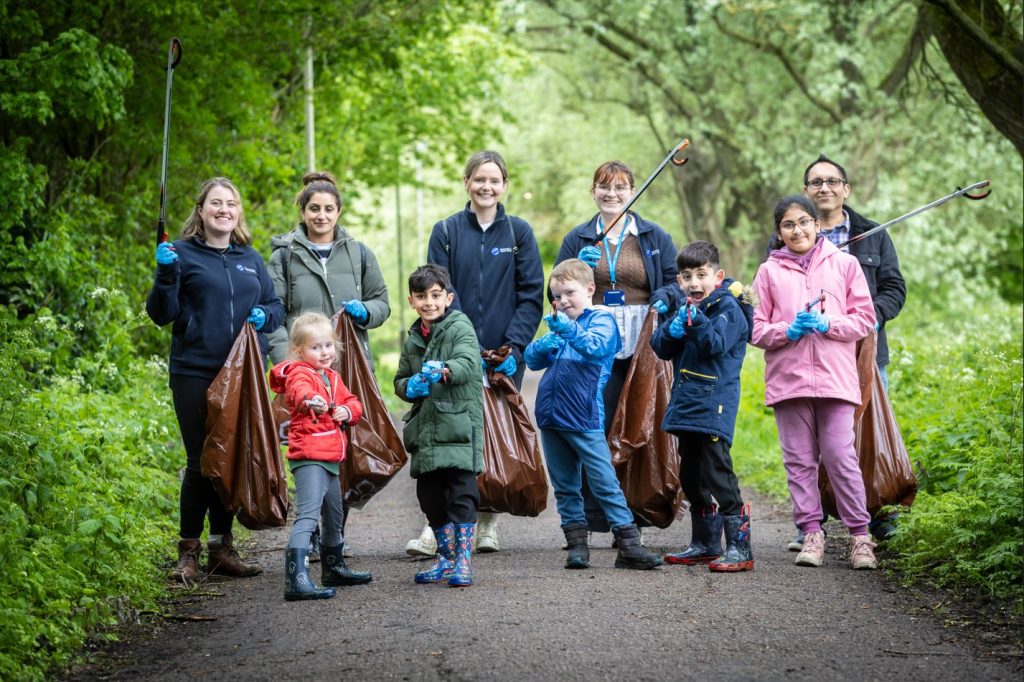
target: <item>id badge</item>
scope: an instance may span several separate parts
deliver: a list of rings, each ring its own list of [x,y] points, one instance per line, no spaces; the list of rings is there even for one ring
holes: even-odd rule
[[[608,306],[621,306],[625,305],[625,294],[623,290],[613,289],[606,291],[603,295],[603,305]]]

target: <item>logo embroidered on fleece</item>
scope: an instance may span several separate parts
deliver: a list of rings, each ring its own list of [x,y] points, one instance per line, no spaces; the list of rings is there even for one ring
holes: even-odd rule
[[[649,257],[660,254],[660,249],[657,249],[653,250],[647,250],[646,255]]]
[[[501,248],[497,247],[493,247],[490,252],[492,256],[497,256],[502,253],[512,253],[513,249],[510,247],[503,247]]]
[[[256,270],[252,268],[245,266],[241,264],[236,264],[236,269],[241,272],[247,272],[252,274],[256,274]]]

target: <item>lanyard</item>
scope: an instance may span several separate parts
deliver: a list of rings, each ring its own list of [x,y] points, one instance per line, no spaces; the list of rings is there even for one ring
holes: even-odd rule
[[[622,246],[627,235],[628,223],[629,218],[627,216],[623,225],[622,231],[620,232],[618,242],[616,246],[615,253],[613,258],[610,249],[606,249],[606,253],[609,266],[609,275],[612,289],[616,289],[616,277],[615,270]],[[600,218],[598,222],[603,231]]]

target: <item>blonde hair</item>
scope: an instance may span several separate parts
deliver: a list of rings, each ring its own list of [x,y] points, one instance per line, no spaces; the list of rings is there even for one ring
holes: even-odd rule
[[[201,186],[192,212],[182,227],[181,237],[186,239],[197,236],[206,241],[205,227],[202,217],[202,208],[209,193],[214,187],[220,186],[229,190],[238,202],[238,222],[230,236],[230,242],[239,245],[249,245],[252,241],[252,235],[247,226],[245,220],[241,196],[236,186],[229,179],[222,177],[214,177],[204,182]]]
[[[299,359],[299,350],[305,346],[313,335],[319,333],[326,333],[335,343],[336,348],[340,354],[340,343],[329,318],[319,312],[310,312],[299,315],[292,323],[289,336],[291,358]]]
[[[575,281],[586,285],[594,283],[593,269],[582,261],[576,258],[572,258],[561,262],[555,266],[551,273],[549,280],[564,283],[570,281]]]
[[[495,151],[485,150],[473,154],[468,160],[464,170],[464,181],[470,180],[475,172],[483,165],[487,163],[493,163],[498,167],[504,182],[508,183],[508,172],[506,164],[500,153]]]

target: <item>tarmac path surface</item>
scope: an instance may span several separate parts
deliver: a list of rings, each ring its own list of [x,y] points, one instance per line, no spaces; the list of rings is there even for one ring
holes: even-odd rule
[[[339,589],[335,599],[285,603],[282,594],[287,528],[253,533],[248,554],[265,568],[261,577],[235,580],[212,578],[190,595],[184,590],[169,610],[182,620],[157,620],[71,675],[72,679],[222,680],[340,679],[349,680],[963,680],[1021,680],[1020,652],[972,638],[949,626],[924,601],[897,587],[882,572],[852,571],[846,561],[845,534],[833,522],[825,564],[818,569],[796,567],[786,544],[793,531],[787,508],[775,507],[743,490],[753,505],[752,533],[756,570],[738,574],[710,574],[706,567],[665,566],[651,571],[615,570],[610,534],[593,535],[591,570],[565,570],[561,533],[553,499],[538,518],[500,517],[500,553],[473,556],[474,586],[467,588],[413,584],[412,575],[430,564],[403,554],[404,544],[419,533],[421,520],[412,480],[405,469],[364,508],[352,514],[346,531],[356,555],[348,565],[373,572],[372,584]],[[678,551],[689,539],[689,523],[678,521],[666,530],[646,529],[645,545],[658,551]],[[528,400],[536,376],[525,384]],[[319,566],[313,563],[311,573],[319,581]]]

